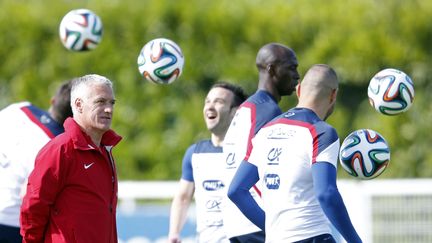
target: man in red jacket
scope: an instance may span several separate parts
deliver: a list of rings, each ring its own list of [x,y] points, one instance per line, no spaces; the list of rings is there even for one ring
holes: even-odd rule
[[[72,83],[71,104],[74,118],[69,118],[64,122],[65,132],[52,140],[42,148],[35,160],[35,167],[29,178],[26,194],[23,201],[20,218],[21,224],[21,233],[24,242],[86,242],[90,243],[99,242],[117,242],[116,219],[117,191],[117,179],[115,166],[111,151],[113,147],[121,140],[120,136],[110,129],[111,125],[115,100],[111,81],[102,76],[93,74],[78,78]]]

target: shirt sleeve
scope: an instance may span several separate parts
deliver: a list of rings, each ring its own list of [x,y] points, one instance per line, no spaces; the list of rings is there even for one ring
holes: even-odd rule
[[[35,167],[28,179],[27,190],[22,203],[20,216],[21,230],[21,234],[25,243],[36,242],[43,242],[45,231],[49,221],[49,216],[50,214],[60,187],[59,173],[60,161],[61,156],[59,150],[53,151],[50,146],[45,146],[40,152],[36,158],[35,163]]]
[[[331,164],[337,169],[338,158],[340,143],[338,135],[335,129],[331,127],[324,123],[319,124],[321,125],[317,125],[317,135],[314,140],[314,155],[312,159],[312,163],[319,162],[327,162]]]
[[[338,190],[336,183],[336,168],[328,162],[319,162],[312,165],[312,171],[314,190],[316,196],[325,214],[330,221],[341,234],[347,242],[360,243],[362,242],[359,236],[353,226],[342,198]]]
[[[230,185],[228,192],[228,197],[240,210],[248,219],[261,229],[265,231],[265,213],[253,198],[249,190],[257,183],[259,179],[258,170],[256,166],[246,161],[242,161]]]
[[[194,182],[193,172],[192,165],[192,155],[195,149],[196,145],[197,144],[193,144],[187,149],[184,155],[182,162],[182,174],[181,178],[188,181],[193,182]]]

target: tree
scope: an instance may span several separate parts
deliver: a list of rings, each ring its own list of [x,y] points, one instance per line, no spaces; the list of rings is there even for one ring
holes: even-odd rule
[[[208,137],[201,113],[205,94],[213,82],[223,79],[240,84],[250,93],[256,91],[257,73],[254,62],[257,50],[266,42],[281,42],[293,48],[298,55],[301,74],[314,63],[327,63],[335,68],[341,79],[340,95],[335,113],[328,121],[337,128],[341,140],[352,131],[361,128],[375,129],[387,139],[392,149],[392,157],[389,168],[380,178],[430,177],[432,173],[432,153],[428,148],[432,141],[430,134],[432,107],[427,98],[432,89],[431,83],[432,31],[428,23],[432,12],[432,3],[426,0],[408,1],[354,1],[332,0],[324,2],[316,0],[306,1],[296,0],[216,1],[182,0],[174,1],[102,0],[86,2],[45,0],[27,1],[4,0],[0,2],[0,29],[1,33],[0,60],[0,106],[4,107],[7,103],[24,99],[33,101],[36,105],[47,106],[46,97],[59,81],[90,73],[96,73],[109,77],[115,84],[117,102],[113,126],[124,138],[115,151],[120,179],[178,179],[181,169],[181,159],[187,146],[198,139]],[[368,105],[367,88],[369,80],[377,71],[388,67],[398,68],[408,73],[415,82],[416,94],[413,107],[407,112],[398,116],[388,117],[378,114]],[[138,71],[136,61],[139,51],[146,42],[157,37],[170,38],[181,46],[186,59],[184,72],[179,81],[167,86],[153,85],[142,78]],[[83,53],[69,52],[60,44],[57,27],[65,13],[76,8],[89,8],[100,16],[104,25],[104,35],[101,43],[95,50]],[[296,104],[295,97],[283,98],[281,106],[285,110]],[[340,169],[342,178],[349,176]]]

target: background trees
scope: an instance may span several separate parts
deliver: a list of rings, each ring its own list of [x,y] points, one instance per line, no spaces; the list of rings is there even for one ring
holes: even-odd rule
[[[361,128],[370,128],[378,131],[388,140],[392,151],[390,167],[380,178],[432,177],[432,153],[429,147],[432,142],[432,106],[429,98],[432,91],[431,79],[432,29],[430,25],[432,2],[427,0],[408,1],[392,0],[374,1],[312,0],[308,1],[294,0],[239,0],[235,1],[165,0],[121,0],[68,1],[42,0],[26,1],[2,0],[0,4],[0,107],[19,100],[29,100],[42,107],[48,107],[48,95],[52,93],[59,81],[90,73],[99,73],[114,81],[118,100],[113,128],[125,138],[115,151],[120,179],[176,179],[180,176],[182,154],[192,142],[208,136],[202,118],[202,109],[204,97],[212,83],[218,80],[228,80],[242,85],[249,94],[256,90],[257,74],[254,64],[257,50],[266,42],[281,42],[291,47],[297,52],[301,75],[314,63],[326,63],[336,68],[341,80],[340,94],[336,112],[328,121],[338,129],[341,140],[352,131]],[[409,74],[415,83],[416,95],[414,104],[406,114],[390,117],[380,115],[368,105],[367,86],[370,79],[377,71],[388,67],[398,68]],[[157,37],[170,38],[180,44],[186,59],[184,73],[178,81],[168,86],[158,86],[145,81],[138,72],[136,61],[139,51],[146,42]],[[104,25],[104,35],[100,46],[91,52],[75,53],[67,51],[59,41],[58,26],[63,16],[70,10],[77,8],[89,8],[100,16]],[[285,110],[296,104],[295,96],[282,99],[281,106]],[[340,177],[349,177],[341,169]]]

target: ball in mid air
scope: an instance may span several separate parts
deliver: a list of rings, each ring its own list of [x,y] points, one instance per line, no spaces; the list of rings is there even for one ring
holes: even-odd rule
[[[90,10],[86,9],[76,9],[67,13],[63,18],[60,24],[59,30],[60,38],[62,43],[68,50],[75,51],[84,51],[91,50],[97,47],[101,41],[103,32],[103,27],[101,19],[95,13]]]
[[[339,152],[339,160],[342,168],[352,176],[361,179],[372,179],[382,174],[389,164],[390,158],[390,149],[384,137],[375,131],[368,129],[361,129],[353,132],[344,139]]]
[[[371,79],[368,88],[368,95],[370,103],[379,113],[386,115],[395,115],[407,111],[412,105],[414,98],[414,84],[410,77],[402,71],[395,69],[389,68],[380,71]]]
[[[164,38],[157,38],[146,43],[139,53],[137,62],[139,71],[143,77],[145,77],[149,81],[158,84],[170,84],[179,78],[182,73],[184,64],[184,57],[181,49],[174,41]]]

